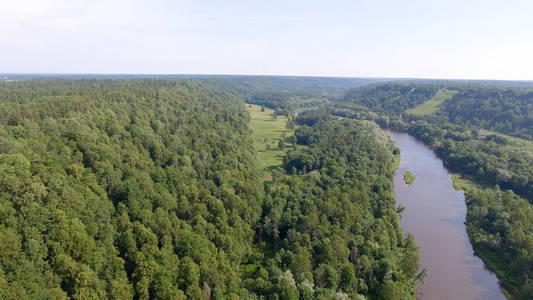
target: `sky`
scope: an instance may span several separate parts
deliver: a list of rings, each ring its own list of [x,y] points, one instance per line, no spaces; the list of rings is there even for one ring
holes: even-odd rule
[[[533,80],[533,0],[448,0],[376,0],[280,1],[228,0],[222,1],[138,0],[0,0],[0,73],[214,74],[287,75],[360,77]]]

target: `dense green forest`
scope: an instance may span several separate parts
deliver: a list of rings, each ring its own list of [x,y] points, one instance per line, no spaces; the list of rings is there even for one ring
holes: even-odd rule
[[[344,97],[344,101],[352,102],[361,105],[371,108],[376,111],[382,111],[395,113],[404,111],[408,109],[413,108],[425,102],[435,95],[439,89],[439,85],[435,83],[401,82],[394,82],[390,83],[378,83],[359,88],[353,89],[347,92]]]
[[[367,122],[317,120],[313,126],[303,125],[296,130],[297,148],[288,152],[282,164],[286,172],[280,171],[265,187],[266,194],[263,205],[259,241],[259,245],[267,249],[263,266],[255,271],[255,288],[260,295],[266,291],[271,294],[281,287],[288,287],[280,295],[282,299],[316,299],[331,299],[345,295],[359,300],[362,294],[372,299],[408,299],[414,297],[418,272],[418,250],[413,236],[404,237],[399,225],[399,216],[396,212],[392,181],[395,147],[375,124]],[[283,278],[274,286],[263,282],[276,282],[276,278]]]
[[[533,202],[533,156],[533,149],[529,146],[524,147],[525,143],[520,143],[496,134],[485,134],[481,132],[454,125],[447,126],[431,124],[422,121],[413,123],[409,128],[408,132],[419,139],[434,146],[437,153],[446,161],[447,165],[457,172],[474,177],[479,181],[492,185],[496,184],[505,189],[510,189]]]
[[[254,167],[255,162],[247,125],[248,116],[238,98],[206,84],[188,81],[179,82],[165,81],[117,82],[90,81],[46,81],[1,84],[0,121],[0,192],[1,232],[0,289],[3,298],[56,298],[95,299],[200,298],[205,294],[237,296],[243,294],[239,266],[252,252],[253,224],[259,219],[261,202],[260,179]]]
[[[196,79],[206,79],[224,85],[225,88],[231,89],[246,97],[251,95],[267,93],[312,95],[313,94],[336,93],[342,93],[350,89],[361,87],[374,82],[384,81],[386,79],[368,78],[352,78],[330,77],[315,77],[293,76],[206,76],[202,77],[196,77]]]
[[[264,106],[276,110],[276,114],[282,114],[287,115],[292,112],[311,110],[324,105],[331,99],[338,99],[342,98],[345,92],[351,89],[362,87],[371,83],[385,81],[385,79],[371,78],[347,78],[325,77],[305,77],[283,76],[204,76],[197,79],[208,80],[216,83],[225,89],[229,90],[242,96],[247,103]]]
[[[418,248],[413,236],[403,236],[391,184],[399,151],[375,123],[407,132],[432,147],[450,169],[464,176],[456,185],[464,189],[468,208],[467,227],[473,246],[517,299],[527,299],[533,290],[533,205],[533,143],[531,139],[533,94],[527,85],[427,81],[380,83],[370,80],[327,79],[282,77],[200,76],[194,80],[165,78],[89,79],[72,78],[0,82],[0,298],[13,299],[37,298],[112,299],[405,299],[415,298],[416,282],[426,275],[418,272]],[[280,152],[279,167],[269,166],[269,180],[263,180],[250,127],[250,115],[242,100],[274,109],[272,120],[282,113],[290,120],[278,144],[292,145]],[[407,113],[447,89],[454,91],[429,113],[415,115]],[[355,119],[338,120],[331,115]]]
[[[281,168],[274,172],[273,181],[263,182],[257,163],[249,126],[249,115],[240,96],[216,80],[90,80],[64,79],[0,83],[0,297],[4,299],[229,299],[402,299],[414,297],[416,280],[424,276],[418,273],[418,250],[413,237],[404,238],[400,228],[392,188],[395,148],[375,124],[365,122],[307,118],[310,125],[300,125],[295,134],[298,145],[287,153]]]
[[[442,110],[444,115],[448,117],[449,121],[458,124],[479,126],[478,127],[528,139],[533,140],[533,89],[503,88],[485,88],[480,87],[476,88],[463,89],[456,95],[444,103]]]

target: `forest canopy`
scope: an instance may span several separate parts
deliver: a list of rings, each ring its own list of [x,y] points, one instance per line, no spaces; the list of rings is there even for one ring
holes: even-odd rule
[[[392,191],[394,147],[378,127],[370,122],[330,120],[319,114],[303,116],[295,133],[298,143],[284,158],[283,168],[275,170],[272,182],[263,182],[257,165],[243,97],[215,80],[62,80],[6,82],[0,84],[0,297],[10,299],[206,299],[330,299],[335,298],[400,299],[414,297],[418,270],[418,248],[412,236],[403,237]]]
[[[253,225],[260,217],[261,189],[247,124],[248,116],[239,99],[208,84],[191,81],[50,81],[1,84],[0,121],[0,199],[2,251],[0,283],[3,298],[98,298],[137,299],[200,298],[206,292],[238,296],[241,292],[240,264],[251,252],[251,242],[254,234]]]

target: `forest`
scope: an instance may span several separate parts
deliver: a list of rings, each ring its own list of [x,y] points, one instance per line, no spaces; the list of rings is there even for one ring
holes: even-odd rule
[[[528,299],[533,292],[531,281],[533,277],[533,226],[531,222],[533,215],[533,145],[530,134],[533,114],[533,89],[531,85],[489,84],[466,82],[417,83],[405,82],[394,84],[380,83],[352,91],[348,92],[345,101],[336,102],[329,110],[336,115],[377,122],[382,126],[406,132],[433,148],[449,169],[465,178],[457,186],[466,191],[467,214],[466,223],[470,239],[475,249],[517,299]],[[451,98],[444,101],[436,112],[425,115],[411,115],[406,110],[431,99],[434,95],[429,92],[421,102],[413,103],[409,93],[420,88],[419,84],[426,85],[426,91],[437,85],[439,90],[446,89],[458,91]],[[403,94],[396,96],[396,101],[385,101],[392,90],[405,85],[412,88],[402,88]]]
[[[516,299],[527,299],[533,291],[533,206],[533,142],[531,138],[532,91],[529,85],[485,82],[415,81],[380,82],[369,79],[329,79],[282,77],[200,76],[193,78],[133,78],[36,78],[0,83],[0,297],[11,299],[414,299],[417,282],[422,282],[427,274],[418,267],[419,248],[413,235],[404,236],[399,221],[402,208],[396,206],[392,181],[400,151],[377,125],[404,131],[431,146],[451,170],[461,175],[453,178],[458,189],[464,189],[467,205],[466,230],[475,249]],[[256,104],[258,115],[266,107],[273,110],[260,116],[285,127],[276,137],[278,146],[264,145],[264,137],[254,137],[250,114],[251,104]],[[415,114],[408,113],[433,98],[436,110]],[[258,150],[269,163],[267,178],[258,160]],[[435,98],[444,91],[454,91],[447,97]]]
[[[420,119],[440,123],[451,123],[467,127],[471,127],[494,131],[504,134],[533,140],[533,84],[489,83],[479,83],[467,81],[463,82],[459,81],[399,81],[393,82],[376,83],[350,90],[346,93],[343,100],[336,103],[339,107],[358,105],[377,111],[395,115],[401,115],[403,119],[412,120]],[[440,90],[457,91],[450,99],[443,102],[434,114],[422,116],[416,116],[408,113],[407,110],[414,108],[431,99]]]
[[[346,93],[343,100],[347,102],[351,102],[371,108],[376,111],[393,112],[401,112],[419,105],[431,98],[439,89],[438,84],[434,83],[402,82],[388,82],[386,83],[379,83],[373,84],[359,88],[352,89]]]
[[[291,112],[298,112],[302,111],[313,110],[317,107],[324,106],[330,99],[339,99],[343,97],[345,92],[351,89],[362,87],[375,82],[384,81],[384,79],[368,78],[342,78],[278,76],[214,76],[200,79],[212,81],[224,88],[242,96],[248,104],[249,103],[264,106],[275,110],[279,114],[287,115]]]
[[[267,250],[263,266],[255,271],[256,288],[262,288],[257,292],[271,294],[281,287],[296,282],[296,286],[281,293],[281,299],[329,299],[347,297],[351,299],[363,299],[363,295],[371,299],[413,299],[416,287],[415,282],[422,276],[418,272],[418,248],[413,236],[403,237],[399,223],[399,216],[396,211],[392,182],[394,155],[397,150],[380,129],[374,123],[357,121],[317,120],[312,126],[302,125],[295,132],[297,147],[287,153],[283,161],[283,167],[265,187],[265,194],[260,225],[259,245]],[[276,285],[258,286],[259,282],[269,282],[275,282],[276,277],[284,279]],[[297,122],[303,124],[298,117]]]
[[[88,79],[64,78],[0,83],[0,297],[4,299],[386,299],[414,298],[417,280],[423,280],[424,274],[418,272],[418,248],[413,236],[404,237],[401,230],[392,187],[396,149],[375,123],[301,114],[294,134],[297,143],[287,153],[269,181],[262,180],[251,135],[250,118],[241,94],[215,80],[166,79]]]
[[[446,102],[442,108],[443,114],[447,116],[450,122],[458,124],[471,125],[490,130],[531,140],[533,140],[533,89],[483,88],[478,88],[480,87],[463,90]]]
[[[1,86],[0,120],[1,152],[0,157],[1,241],[0,280],[2,299],[56,299],[60,298],[93,299],[201,298],[206,293],[237,297],[242,294],[239,264],[250,254],[254,230],[252,226],[259,219],[261,200],[260,179],[254,167],[254,154],[247,126],[248,116],[239,99],[208,84],[190,81],[51,81],[10,83]]]

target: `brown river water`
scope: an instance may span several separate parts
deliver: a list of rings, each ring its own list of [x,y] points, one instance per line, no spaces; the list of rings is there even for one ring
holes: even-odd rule
[[[428,277],[426,283],[418,285],[418,299],[445,300],[480,299],[478,300],[506,299],[501,290],[496,276],[486,268],[482,260],[476,255],[469,241],[464,223],[466,214],[466,207],[463,191],[456,191],[453,187],[450,173],[432,150],[408,134],[394,131],[386,130],[392,139],[401,150],[400,164],[394,178],[394,188],[398,204],[405,206],[402,216],[401,223],[404,233],[411,232],[415,237],[418,244],[421,248],[420,255],[420,268],[426,268]],[[417,177],[411,187],[404,183],[403,176],[407,169]]]

